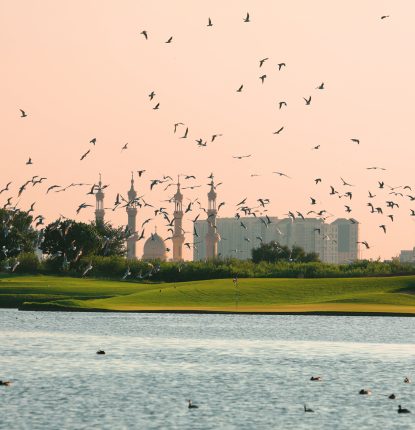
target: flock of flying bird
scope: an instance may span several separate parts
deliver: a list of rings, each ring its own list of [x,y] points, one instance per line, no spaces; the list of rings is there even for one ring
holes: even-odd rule
[[[375,216],[381,216],[379,227],[386,235],[388,228],[388,223],[394,222],[396,218],[396,210],[400,208],[400,202],[404,199],[415,200],[415,193],[409,185],[391,186],[386,185],[384,181],[378,181],[376,193],[368,190],[367,205],[369,212]],[[133,236],[139,241],[145,238],[144,226],[160,217],[166,222],[167,230],[173,234],[174,219],[169,213],[166,207],[149,203],[144,194],[131,200],[125,197],[121,193],[117,193],[113,206],[105,209],[115,210],[132,206],[142,208],[149,207],[154,211],[154,215],[144,220],[141,225],[141,232],[130,232],[126,227],[125,234],[126,239]],[[267,206],[272,202],[269,198],[261,197],[252,205],[248,205],[246,197],[234,206],[235,216],[240,222],[241,232],[248,230],[241,217],[251,216],[256,217],[268,228],[273,224],[267,213]],[[347,215],[353,211],[352,204],[355,186],[340,177],[341,184],[328,184],[328,197],[333,198],[345,199],[344,210]],[[286,215],[293,220],[302,219],[312,214],[324,220],[334,215],[324,208],[316,206],[320,204],[318,197],[309,196],[309,210],[305,212],[290,210]],[[81,182],[64,185],[53,183],[47,186],[46,193],[61,193],[71,189],[83,187],[90,187],[86,195],[93,195],[109,186]],[[3,209],[10,209],[11,213],[18,211],[19,200],[23,193],[27,191],[29,186],[34,187],[47,181],[46,177],[33,176],[18,187],[17,201],[13,202],[13,197],[8,197]],[[208,213],[197,198],[186,204],[185,213],[192,212],[198,209],[198,213],[193,220],[193,232],[184,233],[192,233],[194,238],[198,237],[195,223],[201,215],[201,211]],[[164,192],[176,183],[170,175],[164,175],[160,178],[149,179],[149,186],[150,192],[162,185]],[[175,122],[173,128],[173,134],[180,139],[190,139],[190,127],[183,122]],[[189,174],[181,174],[182,189],[194,189],[202,187],[204,183],[195,183],[197,176]],[[194,140],[198,147],[205,147],[218,141],[224,134],[216,132],[208,138],[199,137]],[[79,158],[80,163],[91,156],[97,143],[97,138],[93,137],[89,142],[91,146],[83,152]],[[34,227],[40,227],[39,237],[42,238],[45,217],[41,214],[33,218]],[[159,110],[161,105],[154,90],[150,90],[148,97],[149,101],[155,103],[152,110]],[[93,206],[85,201],[79,204],[75,211],[77,216],[82,210]],[[255,156],[253,154],[238,154],[231,157],[238,161]],[[282,178],[293,179],[287,173],[273,170],[272,174]],[[275,69],[279,72],[288,69],[287,63],[283,62],[278,62]],[[287,101],[281,100],[277,102],[277,109],[288,108]],[[151,36],[149,31],[143,29],[140,33],[147,42]],[[9,181],[5,187],[0,190],[0,195],[9,191],[13,181]],[[269,57],[259,59],[258,68],[262,70]],[[311,106],[312,96],[303,97],[305,106]],[[319,177],[314,179],[315,186],[321,187],[324,180]],[[265,84],[267,77],[267,73],[262,73],[259,77],[261,84]],[[361,145],[360,138],[352,137],[349,142],[357,145]],[[251,17],[248,12],[243,18],[243,23],[251,23]],[[129,147],[127,142],[119,148],[121,153],[128,151]],[[320,92],[325,90],[325,83],[321,82],[315,89]],[[185,246],[190,249],[197,246],[197,242],[186,242]],[[208,185],[213,185],[215,189],[222,183],[214,184],[211,173]],[[25,119],[30,116],[25,110],[20,109],[21,117]],[[367,170],[384,171],[384,167],[367,167]],[[136,172],[139,178],[143,177],[147,171],[143,169]],[[60,224],[65,218],[62,214],[55,227],[60,230]],[[364,240],[359,242],[367,249],[371,248],[369,243]],[[244,84],[240,84],[236,90],[237,94],[243,92]],[[272,133],[278,135],[284,131],[284,125]],[[207,27],[213,27],[214,24],[210,16],[207,21]],[[26,162],[26,166],[32,166],[34,162],[30,156]],[[173,43],[173,35],[164,42],[168,44]],[[415,218],[415,209],[410,209],[410,216]],[[34,212],[35,201],[27,212]],[[218,211],[227,203],[221,202],[218,205]],[[320,150],[320,145],[315,145],[312,149],[316,151]],[[12,215],[9,220],[3,221],[7,228],[7,223],[11,224]],[[383,199],[382,203],[376,202],[375,197]],[[326,235],[323,239],[328,240],[335,240]],[[314,233],[321,234],[320,229],[316,228]],[[173,198],[161,201],[171,203]],[[354,219],[350,217],[350,223],[356,223]],[[258,242],[262,242],[262,237],[257,237]],[[390,18],[387,14],[380,19]],[[261,176],[252,173],[250,177]],[[166,240],[172,239],[171,235]],[[87,268],[86,273],[92,268]],[[11,250],[2,250],[6,252]]]

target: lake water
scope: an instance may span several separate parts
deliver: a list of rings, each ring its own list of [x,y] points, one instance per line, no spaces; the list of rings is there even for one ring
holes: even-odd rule
[[[415,377],[415,318],[308,316],[125,314],[21,312],[13,310],[0,310],[0,379],[10,379],[14,383],[9,387],[0,387],[0,429],[9,429],[316,429],[415,429],[415,383],[403,384],[404,377]],[[397,413],[398,403],[414,412],[407,415]],[[362,396],[357,393],[362,388],[372,389],[372,396]],[[187,399],[191,399],[200,409],[188,410]],[[322,382],[310,382],[311,375],[322,375]],[[304,402],[316,412],[303,413]],[[103,348],[107,355],[96,355],[96,350]],[[387,396],[392,393],[397,394],[397,400],[389,400]]]

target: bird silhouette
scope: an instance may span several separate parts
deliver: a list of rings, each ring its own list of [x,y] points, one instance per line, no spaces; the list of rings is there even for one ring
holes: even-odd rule
[[[326,87],[324,87],[324,82],[323,82],[317,87],[315,88],[317,89],[322,90]]]
[[[284,127],[283,125],[282,127],[273,133],[274,134],[279,134],[283,131]]]
[[[187,127],[183,136],[179,137],[183,139],[186,138],[187,138],[188,134],[188,127]]]
[[[211,18],[209,16],[208,21],[207,27],[208,25],[208,27],[212,27],[213,25]]]
[[[259,67],[262,67],[263,64],[265,64],[263,63],[269,59],[267,56],[267,58],[261,59],[259,62]]]
[[[279,108],[280,110],[283,106],[287,106],[287,103],[284,101],[280,101],[279,104]]]
[[[121,152],[124,150],[126,150],[128,146],[128,143],[127,143],[121,148]]]
[[[265,74],[259,77],[259,78],[261,81],[263,85],[265,78],[266,80],[267,75]]]
[[[148,34],[146,30],[144,30],[139,34],[141,34],[145,37],[146,41],[148,38]]]
[[[28,162],[27,160],[26,165],[32,165],[33,163],[31,158],[29,156]]]
[[[23,118],[28,116],[24,110],[20,109],[19,109],[21,113],[21,118]]]
[[[244,17],[244,22],[250,22],[250,15],[251,14],[247,13],[245,19]]]
[[[311,104],[311,98],[313,97],[309,96],[309,98],[307,98],[303,97],[304,100],[307,106]]]
[[[356,138],[354,138],[350,139],[350,140],[355,143],[360,144],[360,140]]]
[[[243,84],[235,91],[238,92],[242,92],[243,87],[244,85]]]
[[[283,63],[280,63],[277,65],[278,67],[279,72],[282,68],[282,67],[286,67],[286,63],[282,62]]]
[[[80,161],[84,160],[86,157],[91,151],[90,149],[82,155],[80,159]]]
[[[169,44],[170,43],[172,42],[173,36],[171,36],[165,43]]]

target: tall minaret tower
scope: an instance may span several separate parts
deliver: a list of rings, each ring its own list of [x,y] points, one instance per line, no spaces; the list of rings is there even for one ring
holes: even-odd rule
[[[217,258],[218,253],[217,248],[220,237],[216,230],[216,215],[217,217],[216,201],[217,193],[216,195],[214,183],[213,176],[210,184],[211,188],[208,194],[208,210],[207,212],[208,216],[207,220],[208,226],[208,230],[205,238],[206,240],[206,260]]]
[[[96,194],[95,193],[96,199],[96,204],[95,217],[96,223],[103,223],[104,221],[104,217],[105,213],[104,208],[104,194],[102,190],[102,185],[101,174],[99,174],[99,181]]]
[[[127,259],[136,259],[136,247],[137,237],[136,228],[137,206],[137,202],[135,201],[137,194],[134,188],[134,184],[133,171],[132,173],[131,182],[131,186],[128,192],[128,203],[126,209],[128,216],[128,228],[131,236],[127,240]]]
[[[184,237],[182,225],[183,212],[182,207],[183,196],[180,190],[180,179],[178,176],[177,191],[173,198],[174,198],[175,209],[174,210],[174,230],[172,238],[173,244],[173,261],[183,261],[182,251],[182,247],[185,239]]]

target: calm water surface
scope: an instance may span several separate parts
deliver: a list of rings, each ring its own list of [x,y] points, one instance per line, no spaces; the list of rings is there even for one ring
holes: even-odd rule
[[[349,429],[354,428],[415,429],[415,384],[403,384],[404,376],[415,377],[415,318],[307,316],[271,316],[63,313],[21,312],[13,310],[0,310],[0,378],[15,381],[11,387],[0,387],[0,429]],[[396,412],[398,403],[410,409],[414,414],[400,415]],[[198,410],[187,410],[187,398],[200,406]],[[372,389],[372,396],[357,395],[361,388]],[[323,382],[310,382],[310,375],[322,375]],[[315,410],[315,414],[302,412],[304,403]],[[108,353],[104,356],[95,355],[100,347]],[[397,401],[386,398],[393,391],[397,396]]]

